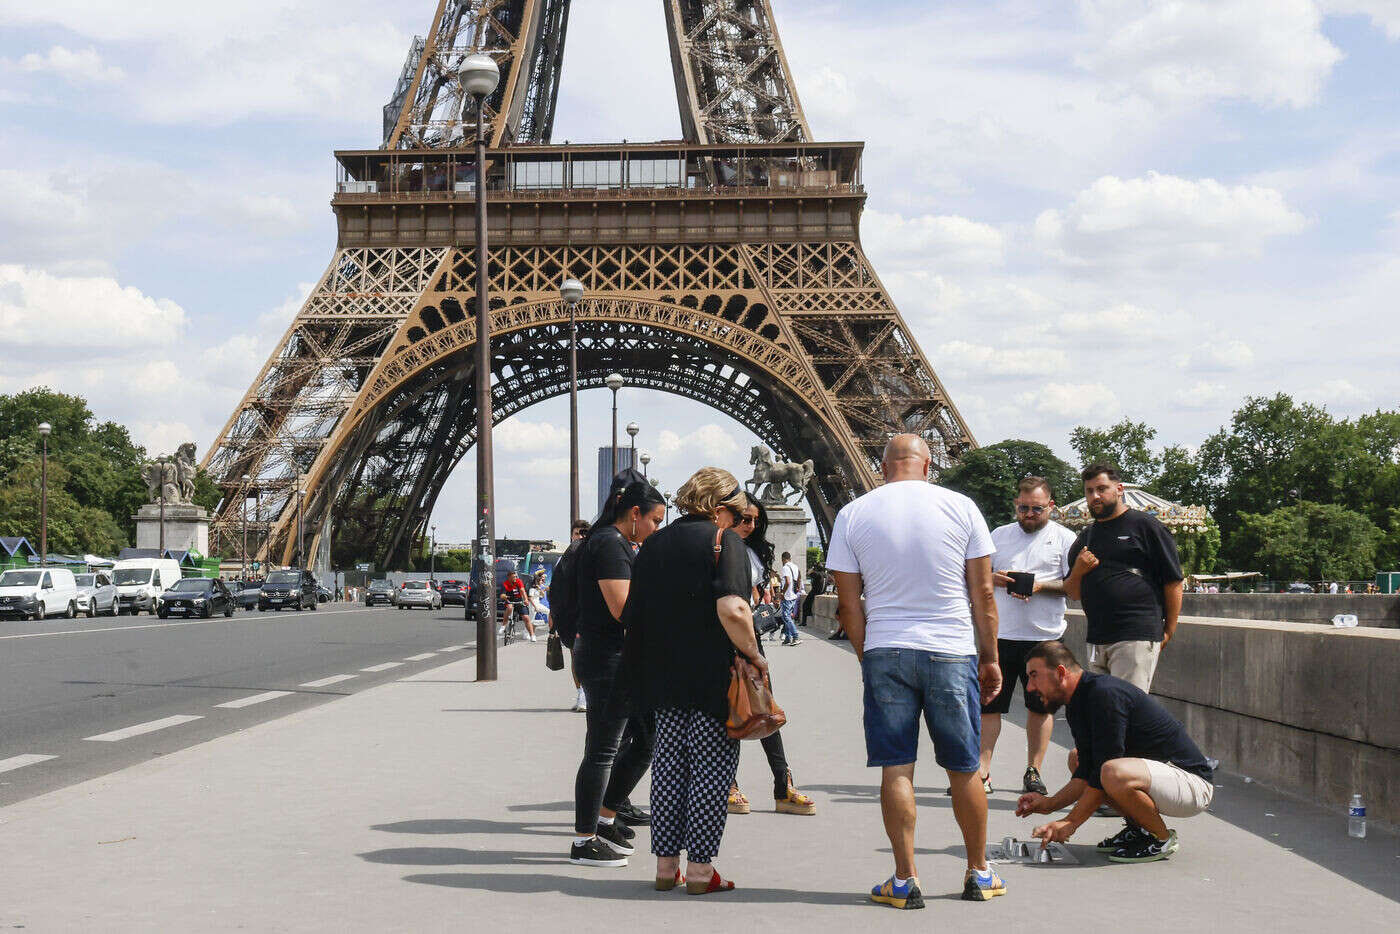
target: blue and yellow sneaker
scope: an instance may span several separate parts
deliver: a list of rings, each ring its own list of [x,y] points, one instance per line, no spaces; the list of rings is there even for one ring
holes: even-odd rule
[[[897,886],[893,876],[883,883],[872,888],[870,896],[871,900],[877,903],[890,905],[899,909],[921,909],[925,906],[916,876],[912,877],[901,886]]]
[[[965,876],[963,893],[961,897],[963,900],[984,901],[1006,893],[1006,884],[994,870],[989,868],[984,875],[976,870],[968,869]]]

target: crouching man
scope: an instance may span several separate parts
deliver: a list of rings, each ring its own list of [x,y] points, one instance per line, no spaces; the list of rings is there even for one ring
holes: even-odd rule
[[[1113,862],[1146,862],[1165,859],[1179,848],[1177,833],[1167,827],[1163,817],[1184,818],[1206,811],[1213,797],[1213,770],[1181,725],[1153,698],[1134,685],[1113,676],[1083,671],[1069,649],[1061,641],[1046,641],[1032,648],[1026,656],[1027,692],[1039,695],[1045,709],[1052,713],[1064,705],[1075,744],[1078,764],[1069,783],[1052,796],[1030,792],[1019,798],[1016,815],[1051,814],[1073,804],[1068,816],[1035,828],[1032,834],[1044,844],[1067,841],[1106,799],[1126,817],[1125,828],[1097,845]]]

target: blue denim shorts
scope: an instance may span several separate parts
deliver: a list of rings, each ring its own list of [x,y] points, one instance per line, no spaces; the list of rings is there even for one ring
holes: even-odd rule
[[[919,739],[919,719],[922,714],[934,744],[935,760],[942,768],[956,772],[971,772],[979,769],[980,743],[980,699],[975,656],[947,655],[904,648],[876,648],[865,652],[862,662],[864,686],[864,725],[869,767],[903,765],[916,762]]]

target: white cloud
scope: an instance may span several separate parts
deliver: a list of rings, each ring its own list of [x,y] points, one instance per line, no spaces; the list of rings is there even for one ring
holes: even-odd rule
[[[1374,398],[1374,394],[1344,378],[1336,378],[1324,382],[1319,386],[1305,393],[1308,396],[1328,405],[1349,409],[1370,404]]]
[[[1176,359],[1177,365],[1185,369],[1200,372],[1218,372],[1244,370],[1253,366],[1255,358],[1254,350],[1242,340],[1228,340],[1217,342],[1211,341],[1191,350]]]
[[[54,45],[45,53],[28,53],[19,59],[17,66],[20,71],[31,73],[51,73],[75,83],[87,83],[104,84],[119,81],[126,76],[122,68],[105,64],[101,55],[93,48],[72,50],[60,45]]]
[[[1033,342],[1028,346],[1017,339],[1011,339],[1004,347],[995,347],[959,340],[948,342],[939,346],[933,356],[933,364],[937,372],[958,378],[966,377],[989,381],[1013,379],[1047,378],[1070,370],[1069,361],[1064,351],[1045,347]]]
[[[546,422],[530,422],[519,415],[502,423],[495,428],[493,437],[494,443],[499,449],[511,453],[533,453],[565,451],[564,472],[568,471],[567,449],[569,438],[568,427],[561,428]]]
[[[879,261],[933,270],[956,266],[999,266],[1003,261],[1004,235],[993,226],[958,216],[934,215],[910,217],[867,209],[862,218],[862,242],[868,253]]]
[[[1208,101],[1242,99],[1266,105],[1302,107],[1315,102],[1331,69],[1343,56],[1321,31],[1321,13],[1311,0],[1079,0],[1080,14],[1092,37],[1092,45],[1076,57],[1077,65],[1128,90],[1167,104],[1194,104]]]
[[[1393,0],[1321,0],[1321,6],[1325,13],[1336,15],[1363,15],[1369,17],[1378,29],[1383,29],[1391,40],[1400,39],[1400,4]]]
[[[1226,387],[1222,384],[1203,381],[1198,381],[1188,388],[1177,391],[1172,398],[1177,404],[1188,409],[1202,410],[1227,405],[1233,400]]]
[[[1110,418],[1120,410],[1120,404],[1114,391],[1102,383],[1071,383],[1051,382],[1035,390],[1022,393],[1016,397],[1016,404],[1022,408],[1029,409],[1042,416],[1062,423],[1068,420],[1092,416],[1103,419]]]
[[[711,458],[710,462],[720,461],[733,456],[741,451],[741,444],[735,436],[721,426],[712,423],[703,425],[688,434],[681,435],[669,429],[662,430],[657,436],[656,454],[674,461],[697,455]]]
[[[1078,194],[1067,209],[1043,211],[1034,222],[1034,240],[1052,255],[1070,263],[1082,265],[1125,264],[1145,269],[1175,266],[1186,262],[1251,256],[1260,252],[1267,238],[1299,233],[1306,225],[1305,217],[1288,205],[1280,191],[1256,186],[1227,186],[1213,179],[1193,180],[1150,171],[1145,177],[1126,179],[1106,175]]]
[[[8,346],[54,355],[79,353],[104,357],[114,352],[159,350],[171,346],[182,336],[187,322],[183,308],[168,300],[151,298],[133,287],[124,287],[111,278],[89,277],[61,277],[15,265],[0,266],[0,329]]]

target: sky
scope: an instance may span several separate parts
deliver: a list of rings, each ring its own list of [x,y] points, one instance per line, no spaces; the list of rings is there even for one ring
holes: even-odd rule
[[[1069,456],[1068,431],[1131,417],[1157,427],[1159,443],[1199,444],[1248,396],[1283,391],[1347,417],[1398,403],[1400,369],[1393,364],[1400,253],[1400,0],[963,0],[869,3],[772,0],[807,119],[817,139],[866,141],[863,247],[978,441],[1036,439]],[[123,421],[152,451],[210,445],[333,254],[332,151],[378,145],[381,115],[413,35],[427,30],[435,3],[355,0],[99,3],[94,0],[0,1],[0,334],[6,347],[0,393],[41,385],[86,396],[98,418]],[[679,137],[661,0],[573,0],[554,139],[578,142]],[[562,539],[567,506],[567,401],[556,398],[503,423],[497,431],[498,534]],[[635,420],[664,490],[710,462],[745,476],[753,436],[721,413],[678,397],[621,390],[620,420]],[[440,541],[468,540],[474,479],[470,461],[449,479],[434,516]],[[595,503],[593,450],[609,442],[609,397],[604,389],[581,394],[583,503]]]

